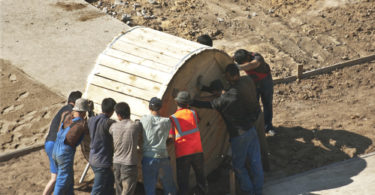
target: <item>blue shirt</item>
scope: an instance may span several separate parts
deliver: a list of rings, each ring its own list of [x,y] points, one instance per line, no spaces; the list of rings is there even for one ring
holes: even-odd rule
[[[104,168],[112,166],[113,150],[113,139],[109,132],[110,127],[115,121],[111,119],[105,114],[100,114],[90,118],[88,122],[89,131],[91,140],[90,145],[90,154],[89,161],[90,165],[97,167],[102,167]]]
[[[147,157],[156,158],[166,158],[168,157],[168,153],[167,149],[166,142],[168,138],[169,132],[171,128],[171,123],[169,118],[162,117],[158,116],[148,115],[143,116],[140,121],[141,121],[143,128],[143,156]]]

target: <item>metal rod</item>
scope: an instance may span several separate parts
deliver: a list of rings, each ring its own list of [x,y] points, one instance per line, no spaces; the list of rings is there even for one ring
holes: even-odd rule
[[[80,184],[83,182],[84,178],[85,177],[90,166],[90,165],[88,162],[85,168],[79,181],[79,185]]]

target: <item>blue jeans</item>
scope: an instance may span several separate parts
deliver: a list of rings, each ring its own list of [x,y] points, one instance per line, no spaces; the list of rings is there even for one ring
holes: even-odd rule
[[[114,187],[114,175],[111,167],[104,168],[100,167],[96,167],[91,165],[91,167],[95,175],[94,182],[93,186],[92,187],[91,195],[110,195],[115,194]]]
[[[50,165],[50,172],[56,174],[57,174],[57,169],[54,161],[52,157],[53,150],[54,144],[56,142],[52,141],[46,141],[45,144],[45,150],[49,159]]]
[[[142,170],[144,183],[145,193],[147,195],[154,195],[156,194],[155,190],[158,177],[159,169],[161,169],[160,176],[161,181],[164,189],[164,194],[167,195],[169,194],[174,195],[176,194],[176,188],[173,180],[173,176],[169,158],[157,158],[143,157],[142,164]]]
[[[74,181],[74,173],[73,168],[74,156],[74,152],[70,153],[68,153],[63,155],[57,156],[55,156],[54,160],[55,160],[57,167],[57,175],[56,182],[53,195],[73,195],[74,193],[73,189]]]
[[[263,172],[260,152],[260,148],[258,138],[255,127],[253,127],[241,135],[231,138],[230,139],[232,151],[232,162],[236,177],[239,181],[241,191],[251,194],[255,194],[258,195],[262,194],[263,181],[264,177]],[[247,158],[250,165],[250,176],[246,166],[246,162]]]
[[[272,104],[273,100],[273,94],[274,90],[273,85],[273,80],[271,74],[268,75],[268,76],[261,80],[256,82],[257,91],[257,95],[258,101],[260,97],[263,105],[264,118],[265,124],[265,130],[267,131],[271,129],[273,129],[272,121],[273,115],[273,108]]]

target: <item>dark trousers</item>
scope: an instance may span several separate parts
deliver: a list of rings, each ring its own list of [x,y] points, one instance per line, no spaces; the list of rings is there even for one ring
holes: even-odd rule
[[[189,190],[190,168],[192,166],[195,173],[197,185],[198,186],[199,194],[207,194],[208,190],[208,187],[207,182],[205,177],[203,153],[196,153],[198,154],[194,154],[176,158],[177,178],[177,182],[179,187],[178,194],[180,195],[184,195],[188,194]]]
[[[100,167],[96,167],[91,165],[93,171],[95,175],[94,182],[92,189],[91,195],[111,195],[115,194],[114,187],[114,175],[111,167],[105,168]]]
[[[274,90],[273,85],[273,80],[271,74],[268,75],[268,76],[261,80],[256,82],[257,91],[257,95],[258,101],[260,97],[263,105],[265,128],[266,131],[273,129],[272,121],[273,115],[273,108],[272,104],[273,100],[273,94]]]
[[[134,194],[137,183],[138,170],[137,165],[124,165],[115,163],[113,164],[115,180],[116,188],[116,195],[132,195]]]

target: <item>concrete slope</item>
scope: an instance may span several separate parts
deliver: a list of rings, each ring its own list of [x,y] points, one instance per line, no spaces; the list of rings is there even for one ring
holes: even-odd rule
[[[326,195],[337,194],[344,194],[348,195],[353,194],[370,195],[375,194],[375,152],[359,158],[356,158],[336,163],[300,174],[274,181],[269,182],[265,184],[264,191],[265,195],[277,195],[318,194]]]
[[[86,85],[86,80],[95,63],[97,57],[114,37],[129,27],[120,21],[109,16],[103,13],[83,0],[71,0],[65,1],[47,0],[0,0],[0,31],[1,35],[0,44],[0,58],[8,60],[14,65],[21,69],[29,75],[61,95],[66,95],[72,90],[84,90]]]

